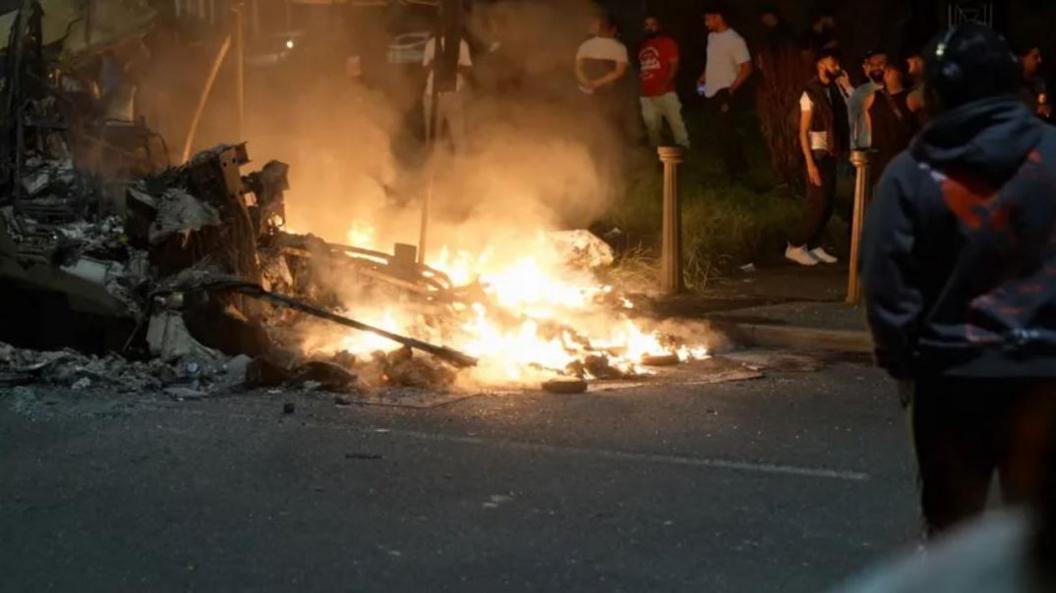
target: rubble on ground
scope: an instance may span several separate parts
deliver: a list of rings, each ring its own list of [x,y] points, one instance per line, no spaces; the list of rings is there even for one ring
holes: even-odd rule
[[[223,389],[294,385],[340,392],[396,387],[445,390],[456,383],[458,369],[477,364],[472,356],[425,340],[471,322],[475,305],[488,299],[480,282],[458,287],[444,273],[419,263],[415,246],[396,244],[391,254],[285,231],[285,196],[289,166],[275,160],[243,175],[251,161],[245,144],[222,145],[194,154],[187,162],[171,167],[146,144],[157,136],[138,122],[76,121],[64,104],[61,67],[41,58],[39,4],[30,1],[37,11],[19,11],[9,45],[21,49],[4,56],[6,78],[0,88],[1,130],[11,141],[0,150],[0,302],[0,385],[38,382],[83,390],[95,386],[130,391],[161,390],[180,398],[200,397]],[[413,336],[398,335],[345,316],[348,295],[335,284],[335,276],[379,300],[412,304],[423,328]],[[366,356],[302,349],[306,331],[314,327],[306,318],[372,333],[403,347]],[[556,319],[538,323],[549,337],[567,339],[591,355],[565,369],[539,369],[568,377],[577,385],[585,379],[627,379],[638,375],[612,366],[607,351],[592,348],[589,340]],[[591,270],[613,263],[613,249],[589,231],[552,232],[548,237],[571,268]],[[512,326],[524,321],[519,314],[496,307],[493,315]],[[130,144],[116,147],[106,134],[117,130]],[[621,308],[620,296],[606,293],[601,296]]]

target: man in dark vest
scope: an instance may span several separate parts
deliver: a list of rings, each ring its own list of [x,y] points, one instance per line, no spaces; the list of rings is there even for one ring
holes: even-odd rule
[[[1017,438],[1033,432],[1028,423],[1056,398],[1056,234],[1056,129],[1040,121],[1019,99],[1021,75],[1019,62],[998,33],[982,25],[966,24],[947,32],[926,55],[926,106],[933,117],[908,150],[895,157],[880,180],[878,193],[869,209],[863,239],[865,293],[878,362],[902,383],[910,410],[920,482],[922,509],[929,537],[983,511],[994,474],[998,473],[1005,501],[1020,502],[1031,488],[1014,466],[1022,459],[1012,447]]]
[[[791,238],[785,254],[786,258],[801,265],[813,266],[821,263],[834,264],[838,260],[824,250],[820,242],[834,207],[838,159],[847,153],[849,142],[849,127],[846,100],[853,89],[834,52],[830,50],[821,50],[815,59],[816,75],[807,85],[800,98],[800,111],[799,140],[804,159],[807,192],[802,223],[796,235]]]

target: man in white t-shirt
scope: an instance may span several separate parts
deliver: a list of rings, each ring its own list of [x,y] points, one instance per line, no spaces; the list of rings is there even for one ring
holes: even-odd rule
[[[592,37],[579,46],[575,60],[575,72],[581,92],[593,97],[593,106],[618,130],[623,131],[624,112],[628,102],[624,96],[626,89],[622,83],[629,72],[629,58],[626,46],[616,39],[617,27],[610,16],[602,15],[592,22]]]
[[[438,97],[436,120],[437,132],[441,131],[446,123],[454,151],[459,152],[465,147],[466,139],[464,104],[465,91],[472,64],[470,47],[463,37],[460,42],[454,91],[446,91],[441,87]],[[423,99],[426,134],[427,138],[432,135],[431,123],[432,92],[434,79],[433,63],[436,53],[436,38],[432,37],[427,43],[424,50],[423,66],[429,70]],[[444,41],[442,38],[439,46],[443,48]]]
[[[747,166],[742,147],[735,128],[732,105],[734,97],[752,73],[752,62],[745,40],[728,25],[724,8],[717,5],[705,9],[705,24],[709,32],[707,46],[707,61],[705,70],[698,79],[698,91],[706,97],[715,118],[715,140],[720,146],[727,175],[733,178],[743,178]]]

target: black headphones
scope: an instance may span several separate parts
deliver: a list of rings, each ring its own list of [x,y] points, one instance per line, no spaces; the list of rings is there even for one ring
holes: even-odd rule
[[[958,25],[949,27],[950,28],[935,47],[935,56],[938,73],[948,82],[955,84],[959,84],[964,76],[964,72],[958,63],[947,59],[946,52],[949,48],[949,44],[954,42],[954,37],[961,32],[961,27]],[[1015,64],[1019,65],[1019,59],[1015,54],[1009,53],[1008,58]]]
[[[946,57],[947,49],[955,36],[959,31],[960,27],[951,27],[937,45],[934,53],[937,65],[937,70],[942,77],[949,82],[956,84],[960,82],[963,77],[963,72],[959,64],[951,61],[947,61]]]

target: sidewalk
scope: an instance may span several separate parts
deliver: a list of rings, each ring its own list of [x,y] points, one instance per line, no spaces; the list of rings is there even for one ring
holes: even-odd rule
[[[717,282],[702,291],[664,299],[653,304],[654,314],[667,317],[705,318],[728,331],[736,342],[747,345],[797,350],[827,350],[853,354],[867,354],[872,352],[872,343],[865,319],[864,306],[846,305],[847,266],[830,266],[809,268],[787,265],[776,265],[752,271],[742,272]]]

